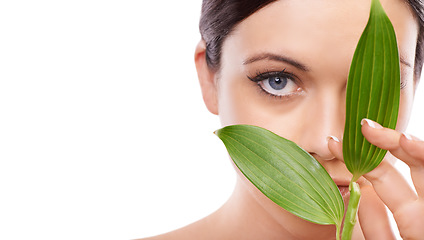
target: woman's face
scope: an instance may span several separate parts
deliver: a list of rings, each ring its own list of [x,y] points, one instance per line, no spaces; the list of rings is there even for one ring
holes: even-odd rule
[[[351,177],[344,164],[335,160],[328,148],[327,138],[331,135],[341,139],[343,135],[345,116],[345,93],[349,69],[356,45],[368,19],[370,5],[370,1],[284,0],[270,4],[253,14],[238,25],[224,42],[222,50],[221,67],[216,81],[217,109],[222,125],[247,124],[261,126],[295,142],[315,157],[327,170],[336,182],[349,181]],[[418,26],[408,5],[402,0],[381,0],[384,7],[395,28],[401,57],[401,79],[402,83],[400,113],[397,129],[402,132],[407,125],[414,93],[413,67]]]

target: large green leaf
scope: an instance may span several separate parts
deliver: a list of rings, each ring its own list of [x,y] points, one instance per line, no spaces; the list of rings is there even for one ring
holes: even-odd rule
[[[343,141],[343,154],[345,162],[349,171],[353,173],[355,179],[377,167],[387,152],[371,144],[362,136],[360,122],[364,117],[375,121],[386,127],[394,129],[396,125],[398,113],[400,92],[400,75],[399,56],[396,38],[393,27],[382,6],[378,0],[372,0],[369,19],[356,48],[351,65],[347,86],[346,101],[346,118]]]
[[[247,125],[235,125],[228,126],[216,131],[218,136],[224,143],[231,157],[237,166],[246,177],[262,192],[269,198],[283,208],[300,217],[309,221],[320,224],[334,224],[339,228],[341,224],[344,212],[344,204],[340,193],[336,185],[324,168],[308,153],[293,142],[283,138],[265,129],[259,127]]]

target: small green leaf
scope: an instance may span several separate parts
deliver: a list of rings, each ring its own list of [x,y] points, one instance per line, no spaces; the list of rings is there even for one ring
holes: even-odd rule
[[[312,156],[293,142],[283,138],[265,129],[259,127],[247,125],[235,125],[228,126],[216,131],[217,135],[224,143],[231,157],[237,166],[246,177],[263,193],[270,199],[288,211],[302,218],[315,223],[322,224],[334,224],[339,228],[343,219],[344,209],[343,199],[336,185],[327,172]]]
[[[387,151],[376,147],[368,142],[362,135],[360,122],[364,117],[375,121],[388,128],[394,129],[396,125],[398,115],[400,92],[400,75],[399,56],[394,29],[379,0],[372,0],[369,19],[365,29],[362,34],[354,54],[348,78],[346,98],[346,117],[343,141],[343,155],[347,167],[356,179],[378,166],[384,157]]]

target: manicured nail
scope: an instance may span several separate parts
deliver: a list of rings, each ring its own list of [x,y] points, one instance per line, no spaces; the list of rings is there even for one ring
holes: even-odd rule
[[[373,121],[365,118],[361,120],[361,125],[364,125],[365,121],[371,128],[377,129],[381,129],[382,128],[381,126],[376,124],[374,121]]]
[[[403,133],[402,134],[403,136],[409,140],[413,140],[411,136],[409,134]]]
[[[334,139],[333,140],[339,143],[340,141],[337,137],[333,136],[328,136],[327,139],[327,143],[330,139]]]

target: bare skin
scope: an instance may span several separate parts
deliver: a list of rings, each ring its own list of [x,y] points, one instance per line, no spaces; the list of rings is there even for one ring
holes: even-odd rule
[[[215,72],[208,68],[205,59],[205,45],[202,40],[196,48],[195,61],[204,100],[210,112],[219,115],[223,126],[235,124],[249,124],[261,126],[295,142],[314,156],[327,170],[340,189],[345,189],[352,177],[344,165],[341,152],[341,142],[333,139],[341,139],[344,127],[346,82],[350,64],[356,45],[368,19],[370,1],[308,0],[285,0],[269,4],[240,23],[223,43],[221,70]],[[424,141],[409,140],[400,133],[406,129],[415,91],[413,68],[418,27],[411,10],[402,0],[381,0],[395,28],[401,57],[401,79],[405,86],[401,91],[400,113],[396,130],[373,128],[365,121],[362,129],[365,137],[373,144],[389,150],[391,154],[410,165],[417,194],[408,185],[392,164],[394,158],[389,154],[381,165],[359,181],[363,194],[359,211],[359,224],[355,227],[353,239],[393,239],[384,204],[393,212],[401,234],[406,239],[418,239],[424,237],[424,157]],[[201,220],[181,229],[149,239],[318,239],[335,239],[335,227],[317,225],[301,219],[287,212],[265,197],[236,169],[238,180],[233,194],[225,205],[216,212]],[[275,89],[270,85],[272,77],[263,73],[276,73],[288,83],[281,89]],[[336,137],[329,141],[329,136]]]

